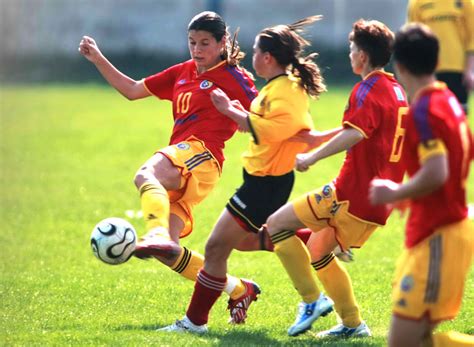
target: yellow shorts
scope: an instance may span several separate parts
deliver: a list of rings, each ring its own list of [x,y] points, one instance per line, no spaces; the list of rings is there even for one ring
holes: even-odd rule
[[[332,184],[328,184],[296,199],[292,201],[293,209],[296,215],[300,221],[313,231],[316,232],[327,227],[335,228],[336,238],[342,249],[357,248],[361,247],[379,225],[359,219],[348,212],[349,202],[338,202],[334,186]]]
[[[417,320],[426,316],[433,323],[454,318],[460,309],[465,281],[473,258],[474,242],[474,229],[471,221],[466,219],[457,223],[446,225],[436,230],[436,232],[412,248],[404,250],[398,261],[394,279],[392,297],[394,314],[403,318]]]
[[[184,237],[188,235],[192,232],[193,224],[193,217],[192,213],[193,207],[207,197],[216,184],[220,176],[220,166],[209,150],[204,145],[204,143],[194,138],[191,138],[186,141],[160,149],[157,153],[161,153],[165,156],[180,170],[182,178],[181,186],[180,190],[168,191],[170,199],[170,213],[178,216],[186,224],[179,237]]]

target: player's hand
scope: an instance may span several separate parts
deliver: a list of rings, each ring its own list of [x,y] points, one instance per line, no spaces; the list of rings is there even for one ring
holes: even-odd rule
[[[467,89],[470,91],[474,90],[474,71],[469,70],[471,69],[466,69],[463,74],[463,82]]]
[[[239,109],[239,110],[247,112],[247,111],[243,106],[239,100],[235,99],[236,100],[231,100],[231,105],[237,109]]]
[[[304,172],[308,170],[310,166],[314,164],[313,153],[301,153],[296,155],[296,167],[297,171]]]
[[[83,37],[80,42],[78,49],[79,53],[85,57],[87,59],[93,63],[96,63],[102,56],[102,54],[97,45],[94,39],[88,36],[83,36]]]
[[[232,107],[232,103],[231,101],[225,92],[218,88],[217,88],[210,92],[210,96],[211,100],[218,111],[224,114]]]
[[[396,200],[395,194],[399,186],[400,185],[390,180],[383,179],[379,179],[375,178],[370,182],[369,193],[369,199],[372,205],[378,205],[392,203]]]

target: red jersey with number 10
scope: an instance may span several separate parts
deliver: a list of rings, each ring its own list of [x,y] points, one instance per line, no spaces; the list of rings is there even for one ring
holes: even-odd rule
[[[456,98],[444,83],[437,82],[419,91],[411,107],[408,119],[406,148],[404,158],[409,176],[415,175],[425,160],[431,156],[441,154],[446,155],[448,161],[449,175],[447,180],[441,187],[429,194],[418,198],[412,199],[409,218],[407,223],[405,244],[409,249],[433,233],[438,227],[460,221],[467,217],[466,194],[466,187],[470,163],[474,156],[474,149],[472,137],[463,111]]]
[[[391,74],[375,70],[353,88],[343,119],[343,126],[355,128],[363,134],[365,138],[348,150],[341,171],[335,182],[336,192],[338,201],[349,201],[349,212],[354,216],[365,221],[377,224],[384,225],[391,211],[384,206],[371,206],[368,197],[369,182],[376,177],[401,182],[404,174],[404,167],[401,160],[401,156],[405,131],[405,116],[408,111],[406,97],[402,88]]]
[[[175,65],[159,73],[145,78],[144,83],[149,92],[159,98],[172,101],[173,105],[174,126],[170,140],[170,144],[175,144],[184,141],[193,136],[202,141],[218,161],[221,166],[224,160],[223,150],[225,141],[232,137],[237,129],[237,124],[217,110],[211,101],[209,93],[216,88],[220,88],[228,95],[231,100],[239,100],[243,107],[248,110],[251,102],[257,95],[257,91],[253,82],[243,69],[229,65],[224,61],[198,76],[194,60],[188,61]]]

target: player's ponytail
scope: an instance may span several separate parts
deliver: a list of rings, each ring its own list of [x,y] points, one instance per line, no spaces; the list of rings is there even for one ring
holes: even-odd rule
[[[317,56],[317,52],[304,57],[298,58],[296,57],[292,64],[292,74],[300,78],[302,85],[306,91],[310,96],[317,97],[326,90],[323,77],[320,71],[319,66],[312,60]]]
[[[226,49],[223,55],[223,60],[226,60],[229,65],[234,66],[238,66],[242,60],[245,56],[245,53],[240,50],[240,48],[239,44],[237,40],[239,29],[238,27],[237,29],[232,36],[232,40],[230,40],[230,34],[228,30],[227,31]]]
[[[309,42],[299,34],[304,32],[304,27],[323,18],[320,16],[310,16],[289,25],[278,25],[274,27],[264,29],[259,35],[259,48],[264,52],[269,52],[277,61],[281,65],[294,75],[300,78],[301,84],[308,94],[313,97],[319,96],[322,92],[326,91],[326,87],[318,66],[313,60],[318,54],[314,53],[304,56],[304,48],[309,46]]]

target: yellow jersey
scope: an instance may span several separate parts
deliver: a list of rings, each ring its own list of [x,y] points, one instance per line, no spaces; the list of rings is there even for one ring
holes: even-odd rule
[[[465,67],[466,53],[474,53],[474,0],[410,0],[408,6],[408,22],[420,22],[428,25],[438,37],[440,45],[440,49],[437,72],[463,72]]]
[[[250,174],[256,176],[277,176],[285,174],[293,170],[297,154],[305,151],[307,145],[299,142],[288,141],[288,139],[300,131],[306,129],[313,129],[313,122],[309,110],[309,99],[307,93],[301,85],[299,79],[291,75],[283,74],[269,80],[256,98],[252,101],[248,118],[250,130],[252,134],[248,148],[242,157],[244,169]]]

